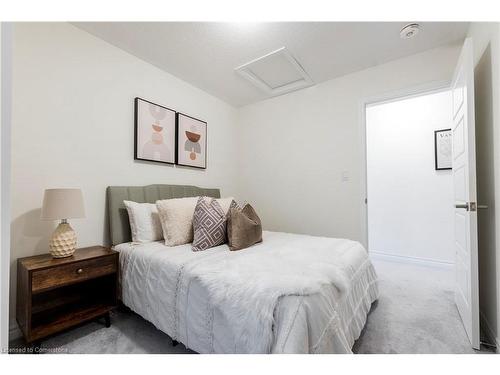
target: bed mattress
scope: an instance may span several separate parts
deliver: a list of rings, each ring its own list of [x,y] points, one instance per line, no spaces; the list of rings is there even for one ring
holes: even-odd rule
[[[377,276],[365,249],[355,241],[264,231],[262,243],[241,251],[233,252],[225,245],[198,252],[191,251],[191,245],[168,247],[161,242],[142,244],[124,243],[114,247],[120,254],[120,278],[122,302],[171,337],[198,353],[352,353],[351,348],[363,329],[371,305],[378,297]]]

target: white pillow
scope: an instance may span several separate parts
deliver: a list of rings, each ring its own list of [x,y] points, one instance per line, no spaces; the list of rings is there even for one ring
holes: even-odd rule
[[[161,224],[156,205],[151,203],[139,203],[131,201],[124,201],[129,216],[132,238],[132,242],[142,243],[163,240],[163,234]]]
[[[233,197],[228,197],[230,198],[224,198],[216,199],[216,200],[219,204],[227,216],[231,203],[234,199]]]
[[[175,246],[193,242],[193,217],[196,205],[199,197],[189,197],[187,198],[180,198],[161,200],[156,202],[164,238],[166,246]],[[217,200],[226,214],[233,198],[225,198]]]

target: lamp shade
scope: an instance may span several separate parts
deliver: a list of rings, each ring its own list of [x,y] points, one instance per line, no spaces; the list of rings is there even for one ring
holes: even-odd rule
[[[76,218],[81,218],[85,217],[82,191],[79,189],[46,189],[44,195],[41,213],[41,220],[52,220]]]

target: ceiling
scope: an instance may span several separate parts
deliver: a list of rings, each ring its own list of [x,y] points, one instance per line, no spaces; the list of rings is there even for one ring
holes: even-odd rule
[[[92,34],[237,107],[268,98],[271,94],[256,87],[234,71],[236,67],[283,47],[287,48],[316,84],[327,80],[443,45],[456,43],[464,39],[469,24],[464,22],[423,22],[421,32],[410,40],[401,40],[399,30],[408,22],[298,22],[242,23],[174,22],[86,22],[73,24]]]

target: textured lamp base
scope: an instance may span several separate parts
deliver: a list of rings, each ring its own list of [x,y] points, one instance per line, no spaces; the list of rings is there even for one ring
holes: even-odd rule
[[[58,226],[54,232],[52,236],[51,240],[49,244],[50,254],[55,258],[62,258],[72,256],[76,249],[77,238],[76,233],[71,227],[68,223],[63,221]]]

